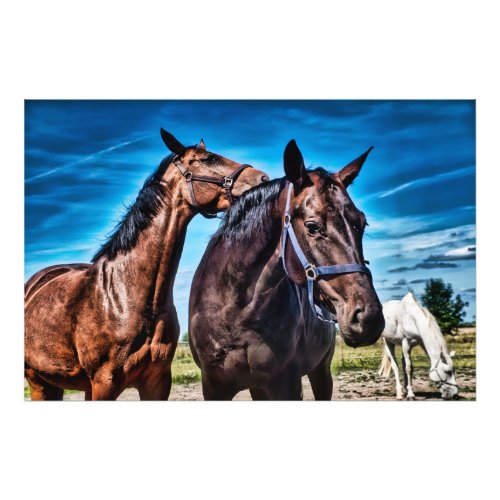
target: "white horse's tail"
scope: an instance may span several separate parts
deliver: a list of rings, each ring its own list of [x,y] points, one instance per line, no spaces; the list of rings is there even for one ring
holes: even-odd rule
[[[391,371],[391,361],[387,353],[384,348],[384,351],[380,366],[378,372],[379,376],[381,376],[385,378],[389,378]]]

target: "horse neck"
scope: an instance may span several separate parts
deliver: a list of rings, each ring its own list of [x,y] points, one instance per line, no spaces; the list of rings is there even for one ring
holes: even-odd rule
[[[225,280],[222,288],[227,287],[231,294],[240,295],[242,300],[246,303],[253,301],[256,308],[260,301],[259,297],[266,301],[269,297],[265,296],[267,292],[285,282],[286,275],[280,262],[281,218],[276,206],[273,210],[272,226],[268,231],[261,234],[253,234],[251,239],[234,244],[224,243],[220,252],[211,252],[218,263],[213,267],[227,269],[232,278],[229,283]]]
[[[111,261],[104,257],[95,262],[103,276],[103,283],[115,290],[120,290],[124,300],[134,303],[135,307],[139,308],[143,307],[156,313],[160,312],[172,306],[173,300],[173,285],[182,253],[188,224],[195,214],[182,195],[181,181],[176,169],[168,169],[164,179],[167,196],[163,199],[163,207],[153,219],[148,227],[139,234],[137,243],[133,248],[125,253],[119,254]],[[117,301],[115,292],[113,300]]]
[[[442,352],[447,352],[446,345],[441,332],[435,323],[424,311],[418,303],[417,305],[419,312],[419,319],[417,322],[421,339],[425,350],[432,361],[439,359]]]

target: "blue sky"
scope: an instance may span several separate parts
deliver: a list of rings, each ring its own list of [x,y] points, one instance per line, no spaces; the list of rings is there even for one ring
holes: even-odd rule
[[[208,149],[236,161],[248,163],[267,172],[271,178],[283,176],[282,157],[285,144],[295,138],[309,167],[320,166],[334,172],[374,145],[359,177],[350,189],[353,200],[366,214],[369,224],[364,241],[365,256],[370,261],[377,291],[382,301],[401,297],[410,287],[420,295],[426,279],[439,277],[452,284],[455,291],[470,302],[467,318],[475,316],[476,285],[475,236],[475,101],[343,101],[27,101],[25,109],[25,279],[44,266],[67,262],[88,262],[137,195],[145,179],[157,166],[167,151],[159,135],[160,126],[169,131],[185,144],[193,144],[203,137]],[[174,291],[182,331],[187,330],[187,304],[192,276],[207,244],[219,223],[197,216],[190,225]]]

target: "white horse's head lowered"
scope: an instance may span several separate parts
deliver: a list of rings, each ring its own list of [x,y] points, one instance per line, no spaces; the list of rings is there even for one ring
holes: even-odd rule
[[[442,353],[435,366],[432,366],[429,373],[431,380],[437,384],[444,399],[451,399],[458,394],[458,389],[455,378],[452,359],[454,352],[453,350],[447,357]]]
[[[408,293],[403,299],[408,304],[412,302],[415,304],[410,307],[415,323],[417,334],[421,337],[431,363],[429,374],[431,380],[437,384],[443,398],[448,400],[458,395],[458,388],[455,377],[452,358],[455,354],[453,350],[450,354],[449,352],[444,337],[435,318],[427,308],[421,306],[412,294]]]

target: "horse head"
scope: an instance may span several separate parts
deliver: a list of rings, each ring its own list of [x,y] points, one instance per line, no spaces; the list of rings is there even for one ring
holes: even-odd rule
[[[179,170],[184,177],[183,190],[183,196],[195,208],[205,214],[213,214],[228,209],[233,200],[251,188],[269,180],[265,173],[246,164],[241,164],[228,159],[207,150],[203,138],[197,146],[186,147],[171,134],[161,128],[161,136],[166,146],[174,155],[173,163]]]
[[[429,374],[430,379],[437,384],[444,400],[449,400],[458,395],[458,389],[455,377],[452,358],[455,354],[453,350],[450,354],[444,349],[435,363],[430,369]]]
[[[359,157],[335,174],[330,174],[320,169],[313,171],[306,171],[302,154],[293,139],[286,147],[284,155],[284,167],[287,180],[293,184],[293,195],[290,201],[290,221],[299,244],[308,262],[316,267],[346,264],[354,264],[358,268],[363,268],[365,263],[362,246],[362,240],[364,229],[367,223],[364,214],[357,209],[346,190],[359,173],[370,150]],[[370,345],[377,341],[383,331],[385,323],[381,304],[374,289],[371,276],[365,267],[366,272],[350,271],[332,276],[321,276],[317,281],[318,285],[315,289],[316,299],[336,316],[343,339],[349,346],[356,347]],[[286,267],[292,280],[301,285],[305,285],[307,280],[306,272],[291,244],[287,245],[285,252]]]

